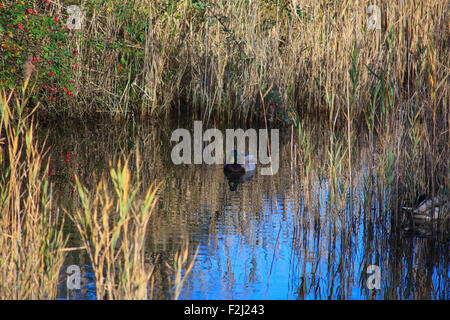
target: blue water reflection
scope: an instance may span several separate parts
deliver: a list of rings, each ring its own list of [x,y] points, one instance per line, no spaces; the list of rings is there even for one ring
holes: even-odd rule
[[[390,191],[379,188],[375,178],[371,190],[367,186],[371,174],[364,161],[364,151],[354,165],[353,188],[349,189],[346,180],[339,177],[335,186],[330,185],[323,163],[318,163],[307,181],[301,168],[292,165],[288,144],[280,150],[281,167],[275,176],[262,176],[257,171],[251,180],[231,188],[221,166],[192,165],[188,166],[170,166],[170,148],[157,149],[159,144],[149,146],[142,145],[143,169],[149,180],[164,181],[159,193],[158,205],[149,228],[146,254],[156,265],[153,297],[157,299],[169,299],[173,297],[173,274],[166,266],[172,264],[174,253],[185,239],[189,239],[191,259],[198,248],[194,267],[183,286],[179,299],[449,299],[449,240],[441,236],[420,237],[405,233],[401,226],[393,224],[393,217],[398,215]],[[107,170],[108,155],[120,139],[109,133],[111,141],[107,138],[102,142],[105,153],[86,153],[73,151],[72,162],[79,161],[77,174],[88,183],[94,170]],[[63,272],[59,289],[59,299],[95,299],[95,279],[91,268],[86,265],[87,258],[78,252],[68,254],[66,265],[74,264],[83,265],[83,288],[78,292],[68,292]],[[86,141],[86,149],[93,149],[89,144],[109,136],[102,131],[75,133],[67,144],[76,145],[77,141]],[[369,290],[367,284],[370,275],[365,271],[370,264],[380,267],[380,289]],[[341,188],[343,192],[333,192],[333,188]]]

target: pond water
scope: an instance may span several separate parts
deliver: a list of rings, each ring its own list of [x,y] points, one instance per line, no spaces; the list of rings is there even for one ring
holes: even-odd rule
[[[52,161],[50,166],[52,186],[61,204],[73,211],[78,204],[72,176],[78,175],[81,182],[91,188],[101,175],[108,173],[110,160],[114,164],[122,152],[129,154],[138,144],[142,160],[143,181],[161,181],[157,206],[149,225],[146,253],[156,263],[153,299],[171,299],[173,294],[173,273],[167,265],[173,263],[173,257],[184,241],[188,240],[191,258],[198,251],[194,266],[181,291],[180,299],[449,299],[448,237],[409,234],[393,226],[393,217],[398,214],[392,203],[392,195],[374,190],[369,202],[364,196],[364,187],[370,173],[368,167],[369,151],[363,146],[358,146],[358,159],[354,160],[351,193],[347,190],[341,197],[332,197],[323,159],[325,152],[319,145],[328,138],[319,136],[309,177],[305,177],[300,165],[293,165],[289,127],[280,131],[280,169],[275,176],[263,176],[258,172],[245,183],[229,184],[221,165],[173,165],[169,154],[176,143],[170,141],[171,132],[178,127],[188,127],[177,124],[157,126],[118,122],[87,124],[69,122],[47,125],[41,131],[41,138],[49,134],[47,144]],[[95,299],[95,281],[87,256],[83,251],[75,250],[68,253],[59,288],[59,299]],[[66,268],[70,265],[81,266],[83,278],[81,290],[68,290],[65,282]],[[379,273],[379,289],[370,289],[368,285],[377,283],[376,274],[367,271],[372,264]],[[73,235],[69,246],[80,246],[81,242]],[[67,231],[76,234],[74,227],[67,225]]]

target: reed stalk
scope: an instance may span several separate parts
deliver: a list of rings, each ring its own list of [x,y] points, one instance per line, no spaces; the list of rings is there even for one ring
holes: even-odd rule
[[[145,245],[149,219],[154,211],[157,199],[156,194],[159,187],[154,183],[149,186],[142,201],[138,201],[135,197],[140,187],[139,183],[133,186],[127,158],[123,166],[119,160],[117,167],[111,167],[110,178],[114,186],[111,192],[106,179],[102,178],[97,185],[95,193],[91,197],[87,188],[82,185],[76,176],[76,182],[82,206],[75,214],[68,213],[76,224],[91,261],[96,279],[97,299],[149,299],[151,292],[150,284],[154,266],[146,260]]]
[[[32,112],[25,116],[24,111],[30,92],[27,92],[28,76],[22,88],[22,99],[17,98],[12,102],[12,92],[8,96],[3,89],[0,93],[0,111],[2,116],[0,126],[0,132],[6,132],[5,147],[0,163],[0,294],[0,299],[56,299],[59,275],[65,256],[64,250],[68,239],[63,233],[64,219],[55,208],[47,175],[48,167],[43,158],[45,153],[38,145],[35,135],[35,127],[28,119]]]

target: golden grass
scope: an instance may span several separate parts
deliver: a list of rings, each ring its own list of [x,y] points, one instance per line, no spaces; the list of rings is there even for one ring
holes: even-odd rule
[[[81,102],[85,112],[97,110],[124,112],[134,109],[145,116],[152,114],[176,114],[194,112],[206,120],[213,116],[225,120],[232,118],[244,120],[262,119],[264,112],[260,94],[271,88],[264,98],[268,118],[281,120],[286,113],[293,108],[301,115],[332,113],[326,97],[334,96],[338,119],[363,119],[375,104],[388,103],[396,110],[406,110],[411,101],[423,106],[435,116],[439,116],[448,97],[448,86],[444,85],[449,73],[448,60],[448,13],[446,1],[425,1],[414,0],[402,2],[379,1],[375,3],[381,9],[381,30],[368,30],[367,1],[344,1],[340,2],[299,0],[288,1],[213,1],[193,3],[187,0],[165,1],[137,0],[127,2],[130,19],[126,20],[114,10],[123,10],[122,2],[108,1],[102,6],[89,10],[84,28],[79,36],[73,38],[71,45],[80,48],[80,68],[77,75]],[[139,39],[127,29],[130,23],[148,23],[140,32],[144,40]],[[101,59],[97,49],[93,45],[95,37],[101,37],[107,59]],[[103,101],[99,104],[95,102],[100,93]],[[377,89],[378,81],[384,81],[385,85]],[[114,44],[119,44],[123,50],[114,49]],[[123,70],[117,66],[126,63]]]
[[[51,188],[48,181],[43,160],[43,151],[39,149],[34,135],[35,130],[33,125],[28,125],[22,115],[23,105],[17,99],[15,109],[10,107],[10,98],[3,92],[0,92],[0,103],[2,118],[0,126],[0,132],[4,127],[6,134],[5,157],[0,159],[0,167],[2,171],[0,185],[0,299],[56,299],[59,272],[64,260],[65,254],[63,250],[67,239],[62,230],[61,218],[52,203]]]
[[[49,178],[44,149],[40,149],[35,134],[35,127],[30,117],[35,109],[24,117],[24,108],[33,89],[27,91],[28,77],[22,89],[22,99],[17,98],[15,108],[11,108],[13,94],[0,93],[1,113],[0,132],[6,132],[6,142],[0,160],[0,299],[55,299],[65,256],[68,251],[82,249],[87,251],[95,274],[97,295],[97,299],[152,299],[152,278],[154,265],[147,260],[148,256],[146,249],[148,224],[155,207],[157,199],[156,194],[159,186],[153,183],[148,187],[144,196],[137,199],[136,195],[142,186],[139,173],[140,164],[139,151],[136,152],[136,175],[131,175],[127,159],[123,166],[120,161],[115,167],[111,166],[110,179],[101,178],[91,191],[81,184],[77,175],[75,178],[81,205],[73,212],[56,203]],[[175,255],[174,266],[174,299],[178,297],[184,281],[192,268],[195,257],[188,262],[188,245],[186,241],[179,253]],[[77,248],[66,248],[69,235],[64,227],[67,214],[75,223],[84,246]]]
[[[92,198],[86,188],[81,185],[77,176],[76,180],[83,209],[78,209],[75,215],[69,214],[75,222],[91,260],[96,278],[97,299],[148,299],[150,295],[150,281],[154,267],[145,261],[145,244],[148,221],[155,207],[157,186],[151,185],[148,189],[144,200],[138,204],[135,196],[139,188],[130,185],[131,179],[127,160],[123,167],[119,161],[117,169],[111,168],[111,178],[114,185],[114,195],[109,194],[105,179],[101,179]]]

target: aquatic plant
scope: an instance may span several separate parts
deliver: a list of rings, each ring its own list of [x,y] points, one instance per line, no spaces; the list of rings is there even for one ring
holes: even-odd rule
[[[86,188],[80,182],[78,176],[75,177],[82,208],[76,210],[75,214],[68,213],[76,224],[91,261],[96,279],[96,290],[98,299],[149,299],[151,290],[150,281],[154,267],[146,261],[145,244],[148,223],[156,203],[156,192],[159,188],[154,183],[148,187],[145,198],[138,204],[135,196],[139,189],[140,185],[132,186],[131,176],[127,159],[123,166],[120,161],[115,168],[111,167],[110,177],[114,186],[113,195],[109,193],[107,181],[103,177],[97,185],[95,193],[91,196]]]
[[[28,80],[27,78],[22,88],[22,99],[17,98],[12,102],[13,91],[8,96],[3,89],[0,93],[0,112],[2,116],[0,126],[0,132],[6,132],[5,150],[0,155],[0,295],[0,299],[55,299],[57,294],[57,288],[60,270],[64,261],[67,238],[63,231],[64,219],[59,210],[54,206],[51,187],[47,175],[48,167],[44,159],[45,152],[40,148],[35,135],[35,126],[29,123],[31,113],[24,117],[24,107],[27,101],[25,93],[27,89]]]
[[[331,113],[326,96],[333,91],[336,96],[336,107],[342,110],[337,121],[350,124],[350,134],[355,135],[361,122],[368,121],[368,127],[375,121],[388,124],[389,113],[405,109],[412,98],[420,105],[429,103],[430,114],[437,123],[449,91],[445,85],[448,75],[444,61],[448,60],[446,37],[447,5],[445,1],[414,1],[408,4],[380,1],[380,29],[367,29],[367,4],[360,1],[348,3],[333,3],[301,1],[189,1],[185,0],[163,1],[135,0],[131,1],[106,0],[101,2],[83,1],[81,30],[63,28],[69,15],[64,0],[45,3],[5,1],[0,13],[0,34],[4,35],[3,46],[8,60],[3,59],[2,78],[9,87],[20,75],[25,58],[30,54],[36,59],[36,81],[42,81],[39,85],[58,89],[57,93],[42,89],[39,96],[44,105],[41,111],[57,110],[80,116],[98,112],[119,115],[134,114],[146,117],[195,114],[205,120],[216,118],[227,121],[233,119],[250,122],[257,120],[281,121],[292,107],[302,117],[308,114],[325,115]],[[11,50],[23,40],[27,51],[13,57]],[[14,72],[7,68],[13,58]],[[436,134],[441,127],[435,126],[432,131]]]

